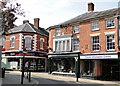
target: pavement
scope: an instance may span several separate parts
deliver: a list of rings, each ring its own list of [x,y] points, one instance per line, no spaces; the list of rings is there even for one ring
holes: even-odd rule
[[[109,81],[95,80],[87,79],[83,78],[79,78],[78,81],[79,82],[77,82],[76,81],[76,78],[74,77],[69,76],[55,75],[50,74],[46,73],[40,73],[42,72],[38,73],[34,73],[36,72],[32,73],[32,76],[35,77],[48,78],[49,79],[62,81],[71,82],[75,82],[76,84],[80,84],[81,82],[85,82],[83,83],[84,85],[86,81],[86,84],[90,83],[103,84],[111,84],[112,85],[113,84],[119,86],[120,86],[120,81]]]
[[[2,84],[3,86],[6,85],[7,86],[13,84],[13,85],[16,84],[21,84],[21,72],[17,71],[6,71],[5,74],[5,78],[2,78]],[[37,85],[35,84],[38,82],[35,82],[37,81],[31,78],[31,82],[29,82],[27,78],[24,78],[23,85],[25,84],[31,86]]]
[[[113,84],[113,86],[118,85],[116,86],[120,86],[120,81],[107,81],[95,80],[80,78],[78,80],[78,82],[77,82],[76,81],[76,78],[74,77],[69,76],[55,75],[50,74],[42,72],[33,72],[31,73],[32,79],[31,77],[31,82],[28,82],[28,79],[24,78],[24,84],[28,84],[30,86],[36,86],[39,82],[33,78],[37,77],[44,78],[54,80],[64,81],[68,82],[76,82],[76,85],[77,84],[81,84],[79,83],[84,82],[83,84],[85,84],[86,81],[86,84],[90,83],[105,84]],[[20,84],[21,80],[21,72],[19,71],[6,71],[5,79],[4,77],[2,80],[2,82],[3,86],[6,84]]]

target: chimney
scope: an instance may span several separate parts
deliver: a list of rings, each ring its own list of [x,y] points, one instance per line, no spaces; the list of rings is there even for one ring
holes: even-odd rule
[[[34,26],[38,28],[39,28],[39,20],[41,19],[38,18],[34,18]]]
[[[94,5],[91,1],[89,4],[88,2],[88,11],[90,12],[94,11]]]
[[[25,20],[24,19],[23,24],[28,23],[29,23],[29,20]]]

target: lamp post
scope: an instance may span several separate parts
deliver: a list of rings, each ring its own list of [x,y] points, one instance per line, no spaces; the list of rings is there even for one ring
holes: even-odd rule
[[[78,57],[74,57],[75,59],[75,72],[76,80],[78,83],[78,79],[80,76],[80,58],[78,54]]]
[[[25,57],[27,53],[25,49],[24,48],[23,53],[22,66],[22,71],[21,80],[21,84],[23,84],[24,72],[25,68],[24,70],[25,64]]]

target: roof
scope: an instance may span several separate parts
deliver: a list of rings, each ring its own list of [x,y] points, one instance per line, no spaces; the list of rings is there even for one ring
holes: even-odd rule
[[[40,34],[45,36],[49,36],[49,34],[45,29],[40,27],[38,28],[36,28],[33,24],[26,22],[26,23],[19,26],[13,28],[8,31],[8,34],[19,33],[33,33]]]
[[[104,10],[106,11],[101,11],[93,12],[95,11],[85,13],[76,17],[64,22],[57,25],[52,26],[47,29],[54,28],[55,28],[63,26],[70,25],[83,22],[85,21],[89,21],[95,19],[107,17],[114,16],[117,14],[118,8],[113,8],[115,9]]]

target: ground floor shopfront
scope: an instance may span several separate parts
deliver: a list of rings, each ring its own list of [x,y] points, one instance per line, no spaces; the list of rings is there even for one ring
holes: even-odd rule
[[[79,74],[80,72],[80,77],[87,78],[95,79],[110,80],[120,80],[120,61],[119,54],[118,52],[114,52],[112,53],[98,53],[94,54],[96,53],[90,54],[80,54],[79,52],[79,55],[77,54],[71,54],[69,53],[65,55],[66,54],[61,55],[63,54],[49,54],[48,56],[50,60],[48,61],[51,61],[52,66],[49,68],[51,68],[51,72],[59,72],[68,73],[72,74],[70,73],[75,73],[76,71],[78,69]],[[80,59],[78,68],[77,69],[76,68],[76,57],[79,56],[79,60]]]
[[[75,76],[76,75],[77,77],[76,73],[77,75],[77,72],[79,77],[79,71],[77,71],[80,70],[78,66],[80,66],[79,63],[80,60],[79,59],[80,52],[72,52],[70,53],[62,53],[56,54],[58,53],[54,54],[49,54],[48,56],[49,60],[48,64],[49,62],[48,67],[49,65],[48,69],[49,67],[49,73],[63,73],[61,74],[65,73],[69,75],[74,75]],[[78,68],[78,70],[76,69]]]
[[[120,63],[119,52],[112,52],[110,53],[101,53],[85,54],[81,54],[80,57],[80,71],[81,77],[85,77],[97,79],[108,80],[120,80]]]
[[[47,56],[44,52],[44,54],[39,52],[39,53],[36,54],[38,55],[34,54],[37,52],[28,52],[27,53],[24,57],[22,53],[24,53],[22,51],[20,52],[16,51],[18,52],[15,51],[11,51],[13,52],[6,52],[2,53],[2,67],[6,68],[7,69],[21,70],[22,68],[23,58],[25,58],[25,66],[29,64],[27,64],[29,61],[30,64],[29,69],[33,71],[47,71]]]

